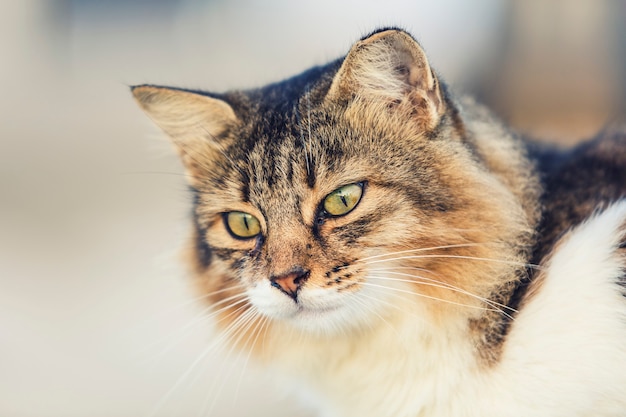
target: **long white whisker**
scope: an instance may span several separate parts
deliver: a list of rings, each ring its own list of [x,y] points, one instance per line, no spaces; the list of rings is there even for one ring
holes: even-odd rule
[[[181,337],[175,339],[169,343],[158,353],[149,358],[149,360],[153,360],[163,355],[183,339],[187,333],[186,330],[202,322],[204,322],[210,319],[224,311],[235,306],[246,302],[247,300],[246,296],[242,294],[237,294],[239,295],[229,297],[213,305],[209,306],[183,327],[172,332],[157,341],[152,343],[144,349],[144,351],[173,337],[174,335],[181,334]],[[241,298],[241,299],[217,310],[212,311],[208,316],[205,312],[213,310],[214,307],[237,298]],[[144,362],[148,362],[147,358]]]
[[[423,255],[407,256],[399,257],[388,259],[376,260],[367,262],[364,264],[372,264],[384,262],[388,262],[409,259],[415,259],[438,258],[447,258],[460,259],[482,261],[506,264],[510,265],[519,266],[529,267],[534,268],[541,270],[542,266],[514,261],[510,261],[499,259],[477,257],[458,255]]]
[[[255,319],[259,316],[257,309],[253,307],[243,315],[248,317],[239,325],[235,332],[237,337],[234,341],[230,343],[230,348],[225,357],[223,358],[227,361],[230,361],[231,356],[241,340],[255,322],[258,323]],[[213,397],[213,400],[207,413],[210,414],[214,407],[217,399],[220,395],[224,387],[223,383]],[[227,372],[225,379],[229,378],[238,362],[233,361]],[[211,388],[211,392],[214,391],[217,380],[215,380]],[[241,355],[241,350],[238,354]]]
[[[417,296],[437,301],[439,301],[458,306],[486,311],[498,311],[496,310],[483,307],[465,304],[430,296],[417,292],[405,290],[397,288],[380,285],[364,282],[359,283],[365,286],[369,286],[398,292]]]
[[[396,328],[387,320],[383,317],[377,312],[376,313],[375,308],[368,304],[363,300],[361,300],[357,297],[355,297],[354,301],[356,301],[367,311],[375,315],[384,323],[400,338]],[[370,296],[371,295],[361,293],[359,296],[372,300],[376,302],[380,302],[387,303],[383,300],[379,300],[374,297]]]
[[[257,321],[255,327],[250,335],[254,335],[254,338],[248,352],[242,368],[242,371],[239,378],[235,392],[235,403],[237,400],[239,395],[241,383],[253,350],[260,335],[263,331],[265,327],[269,320],[269,316],[263,316],[262,321]],[[249,340],[249,338],[246,342],[246,347]]]
[[[158,401],[150,415],[155,416],[170,397],[178,388],[195,368],[208,354],[210,352],[224,340],[229,337],[230,333],[239,326],[240,321],[249,315],[250,311],[243,314],[238,318],[224,331],[220,337],[201,352],[201,353],[177,380],[174,384],[159,401]],[[229,315],[235,314],[240,310],[246,308],[246,305],[243,305]]]
[[[194,317],[202,316],[200,317],[206,317],[205,313],[212,310],[216,307],[237,298],[246,296],[243,294],[236,294],[238,295],[231,296],[221,300],[218,302],[212,304],[205,308],[198,314]],[[141,353],[146,350],[155,345],[161,343],[165,339],[169,338],[173,333],[179,333],[182,329],[178,329],[167,336],[149,344],[139,353]],[[199,298],[194,299],[194,301],[204,298],[206,298],[206,295]],[[217,291],[210,294],[212,295],[224,291]],[[226,290],[232,289],[231,287]],[[184,328],[189,325],[182,327]],[[209,317],[213,315],[212,313]],[[195,320],[191,321],[194,322]]]
[[[438,274],[433,271],[429,270],[429,269],[411,266],[387,266],[389,267],[379,268],[380,269],[372,268],[373,269],[368,268],[368,271],[373,272],[384,272],[392,270],[396,270],[401,269],[399,270],[408,269],[415,270],[429,273],[437,276]]]
[[[518,311],[506,305],[479,296],[461,288],[446,282],[418,275],[404,273],[380,269],[378,270],[369,270],[369,272],[379,272],[419,279],[420,281],[398,279],[396,278],[390,278],[386,277],[385,279],[396,281],[400,281],[412,283],[418,283],[425,284],[423,281],[436,284],[437,286],[459,292],[478,299],[495,307],[496,306],[515,312]],[[429,271],[419,268],[415,268],[427,272]],[[409,269],[413,267],[405,267]],[[401,266],[399,269],[404,269]]]
[[[444,249],[481,246],[485,244],[471,243],[465,244],[456,244],[439,246],[422,248],[404,250],[371,256],[359,259],[354,262],[362,262],[367,260],[397,255],[401,254],[435,250]]]
[[[492,307],[494,311],[496,311],[504,315],[511,320],[515,319],[501,308],[499,306],[515,311],[515,310],[509,307],[476,295],[469,292],[444,283],[419,281],[422,279],[429,280],[423,277],[407,274],[399,274],[419,279],[417,280],[401,279],[397,278],[374,276],[369,276],[371,278],[384,281],[403,282],[445,289],[463,294],[476,299]]]
[[[360,292],[359,296],[368,298],[376,302],[380,302],[390,307],[398,310],[404,313],[414,315],[413,313],[409,312],[407,312],[401,308],[397,305],[383,299],[380,299],[370,295],[361,293]],[[398,297],[402,297],[404,295],[400,294],[393,293],[390,295]],[[390,288],[384,287],[384,289],[388,289]]]
[[[235,289],[241,288],[245,288],[244,285],[238,284],[232,286],[215,291],[203,294],[199,296],[192,298],[174,306],[170,307],[151,316],[142,320],[140,323],[150,322],[158,319],[162,317],[166,316],[187,306],[194,304],[211,296]]]

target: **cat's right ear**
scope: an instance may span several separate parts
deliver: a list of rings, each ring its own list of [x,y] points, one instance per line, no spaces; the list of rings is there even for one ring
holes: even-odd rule
[[[216,157],[220,147],[220,143],[228,131],[236,124],[238,120],[231,106],[223,100],[192,92],[172,88],[148,85],[131,86],[131,91],[138,104],[153,121],[158,126],[172,139],[178,150],[184,165],[192,178],[199,178],[210,166],[212,159]]]
[[[325,100],[337,102],[351,102],[356,99],[366,103],[373,103],[389,109],[399,111],[427,130],[435,127],[444,113],[446,106],[437,76],[430,66],[426,55],[419,44],[406,31],[395,29],[377,31],[364,38],[352,47],[335,76]]]

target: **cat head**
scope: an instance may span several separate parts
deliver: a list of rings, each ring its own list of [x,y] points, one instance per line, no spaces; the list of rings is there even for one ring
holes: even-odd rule
[[[510,270],[520,254],[520,237],[528,232],[528,219],[518,192],[512,190],[506,167],[517,164],[489,159],[473,139],[456,105],[452,102],[417,42],[405,32],[393,29],[378,31],[356,43],[346,57],[261,89],[218,94],[149,85],[133,86],[132,93],[147,115],[170,136],[182,159],[194,194],[192,264],[204,290],[220,310],[225,323],[263,319],[264,327],[294,327],[305,332],[328,332],[362,328],[392,315],[405,303],[432,317],[449,314],[473,317],[491,306],[483,301],[516,276]]]

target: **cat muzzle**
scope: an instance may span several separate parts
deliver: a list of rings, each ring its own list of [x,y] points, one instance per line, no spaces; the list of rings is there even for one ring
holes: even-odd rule
[[[297,296],[300,289],[309,277],[310,275],[310,271],[298,268],[284,274],[273,276],[270,279],[272,286],[280,290],[284,293],[289,296],[295,301],[297,301]]]

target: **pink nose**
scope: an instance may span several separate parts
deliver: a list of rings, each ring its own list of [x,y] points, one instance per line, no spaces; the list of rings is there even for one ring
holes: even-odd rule
[[[304,283],[308,278],[310,274],[310,271],[306,271],[300,268],[294,270],[285,274],[270,277],[271,285],[280,290],[295,300],[297,300],[297,296],[298,292]]]

